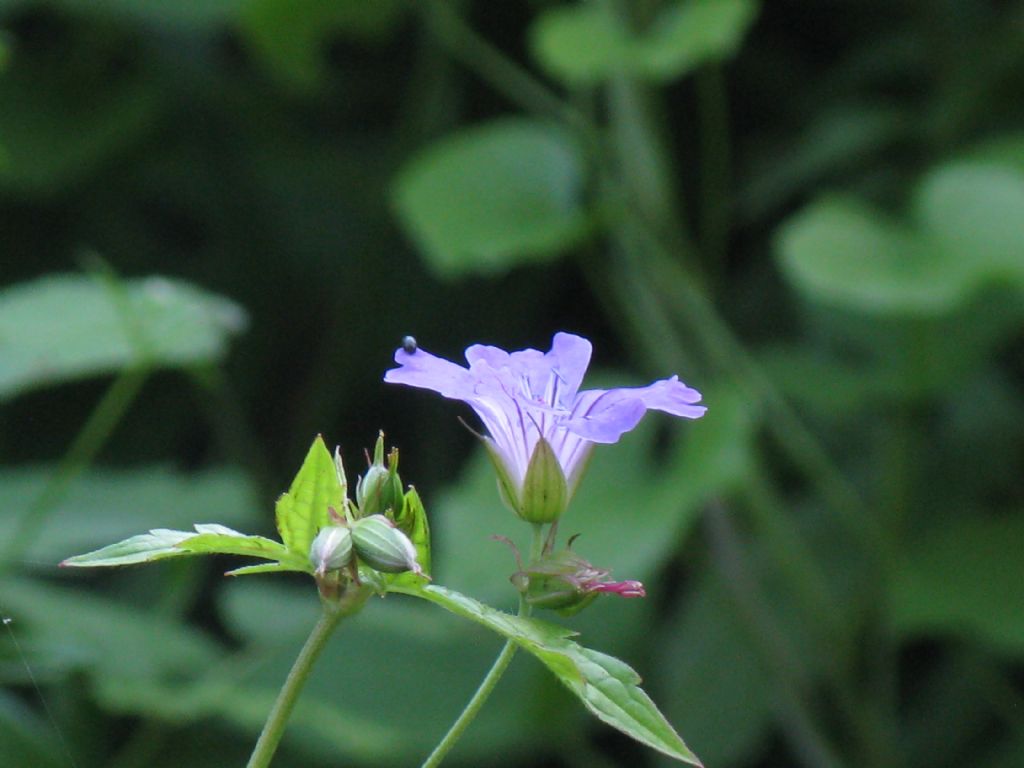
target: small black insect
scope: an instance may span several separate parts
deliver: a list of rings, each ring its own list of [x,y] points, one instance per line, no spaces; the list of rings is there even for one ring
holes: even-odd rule
[[[418,348],[416,340],[413,336],[407,335],[402,340],[402,349],[408,354],[412,354],[416,352]]]

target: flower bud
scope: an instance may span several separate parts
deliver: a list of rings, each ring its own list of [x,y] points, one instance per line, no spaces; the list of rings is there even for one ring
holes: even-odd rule
[[[384,460],[384,442],[383,433],[380,433],[375,447],[374,458],[367,471],[357,482],[356,491],[356,499],[360,516],[365,517],[381,514],[394,514],[402,510],[403,498],[402,483],[397,473],[398,459],[398,449],[391,449],[386,467]]]
[[[352,533],[348,527],[339,525],[331,525],[322,528],[312,542],[310,550],[310,560],[318,576],[330,571],[337,571],[349,565],[352,557]]]
[[[608,570],[595,567],[568,548],[556,553],[546,554],[511,576],[512,583],[524,596],[526,602],[533,606],[555,610],[564,615],[572,615],[586,607],[601,593],[617,594],[622,597],[644,597],[645,593],[642,584],[637,581],[613,582],[604,580],[609,574]]]
[[[367,565],[376,570],[388,573],[398,573],[410,571],[422,575],[422,570],[417,558],[416,550],[410,539],[389,520],[380,514],[359,519],[352,527],[352,540],[357,556]]]
[[[549,442],[541,436],[537,443],[527,468],[519,501],[518,513],[522,519],[532,523],[551,523],[561,516],[568,504],[568,490],[565,476],[557,457]]]

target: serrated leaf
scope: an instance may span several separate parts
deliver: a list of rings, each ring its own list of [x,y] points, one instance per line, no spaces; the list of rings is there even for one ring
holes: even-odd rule
[[[580,150],[571,136],[556,125],[525,119],[504,119],[463,130],[427,148],[402,170],[395,185],[394,202],[400,221],[421,250],[428,264],[443,277],[472,273],[496,274],[525,262],[549,259],[579,242],[590,226],[583,204],[584,169]]]
[[[118,370],[139,362],[162,367],[176,367],[218,361],[226,352],[228,339],[246,326],[246,316],[238,305],[182,281],[159,277],[125,280],[123,286],[126,301],[120,301],[108,286],[96,279],[79,275],[56,275],[0,290],[0,399],[11,397],[32,388]]]
[[[588,710],[602,721],[634,739],[672,758],[697,766],[701,764],[643,690],[639,688],[640,677],[631,667],[614,657],[583,647],[569,639],[573,632],[561,626],[533,618],[513,616],[485,605],[467,596],[439,586],[427,586],[420,588],[398,588],[394,590],[430,601],[458,615],[481,624],[513,641],[544,663],[580,700]]]
[[[684,76],[703,64],[728,58],[736,52],[758,11],[758,4],[753,0],[691,0],[669,4],[647,29],[639,33],[631,31],[625,21],[614,16],[609,6],[598,4],[580,4],[553,8],[541,15],[531,31],[533,50],[540,63],[554,75],[571,84],[595,85],[617,74],[627,74],[658,81],[666,81]]]
[[[149,562],[192,554],[186,550],[177,548],[177,544],[198,534],[191,532],[164,529],[154,529],[145,534],[140,534],[91,552],[68,558],[61,562],[61,567],[105,567],[126,565]]]
[[[340,512],[344,501],[344,493],[340,482],[335,463],[322,438],[317,435],[308,453],[288,492],[279,498],[275,507],[277,527],[286,548],[307,562],[311,544],[319,530],[330,523],[328,507]]]
[[[104,567],[128,565],[196,554],[228,554],[250,556],[280,561],[274,564],[276,570],[290,570],[308,572],[312,569],[307,558],[300,558],[279,543],[261,536],[248,536],[217,524],[197,524],[194,532],[157,529],[102,548],[98,550],[64,560],[60,565],[71,567]]]

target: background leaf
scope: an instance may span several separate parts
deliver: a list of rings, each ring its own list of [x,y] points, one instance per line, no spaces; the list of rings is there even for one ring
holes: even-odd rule
[[[159,277],[125,281],[126,306],[122,306],[113,290],[98,280],[84,276],[65,275],[47,277],[0,291],[0,398],[8,398],[34,387],[114,371],[142,361],[169,368],[212,362],[224,356],[228,339],[246,326],[246,315],[236,304],[180,281]],[[68,308],[74,308],[74,321],[69,323]]]
[[[1024,524],[1015,517],[994,518],[974,517],[929,531],[910,547],[900,565],[891,592],[888,613],[895,630],[905,635],[951,634],[977,638],[1005,653],[1020,655],[1024,648],[1024,564],[1018,554],[1024,539]]]
[[[495,274],[525,262],[549,259],[581,241],[589,226],[581,198],[585,179],[580,152],[571,136],[555,125],[526,119],[505,119],[467,129],[423,151],[403,169],[394,189],[395,206],[404,227],[429,260],[430,267],[440,275],[452,277],[465,273]]]
[[[758,5],[754,0],[691,0],[668,4],[645,30],[631,33],[623,21],[614,17],[610,6],[582,3],[549,9],[538,17],[531,32],[532,47],[537,58],[551,73],[572,84],[593,85],[619,74],[636,75],[656,81],[670,80],[684,76],[703,64],[719,61],[734,54],[757,13]]]
[[[76,481],[71,495],[56,507],[40,535],[25,552],[19,554],[24,565],[49,568],[74,553],[86,551],[152,528],[165,527],[189,528],[196,519],[215,519],[230,525],[256,525],[267,518],[249,478],[237,469],[223,469],[187,474],[164,467],[138,468],[131,470],[93,470]],[[9,530],[22,511],[33,503],[55,470],[51,467],[4,469],[0,474],[0,538]]]

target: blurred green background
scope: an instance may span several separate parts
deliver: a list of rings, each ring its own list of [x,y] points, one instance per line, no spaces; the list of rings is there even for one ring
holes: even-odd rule
[[[970,0],[598,0],[587,3],[372,0],[0,0],[0,613],[13,620],[0,636],[0,765],[16,768],[242,766],[273,697],[318,610],[309,580],[266,576],[224,581],[233,560],[175,562],[94,574],[57,572],[58,560],[151,528],[216,521],[252,532],[272,532],[272,507],[318,432],[356,468],[381,427],[402,452],[402,480],[417,484],[433,522],[437,582],[510,606],[512,559],[488,535],[524,533],[498,500],[491,470],[458,420],[467,409],[380,381],[403,334],[414,333],[424,349],[456,359],[470,342],[545,348],[554,330],[574,330],[595,340],[595,382],[642,382],[674,373],[704,392],[709,414],[693,424],[652,417],[617,446],[600,450],[563,527],[587,559],[649,585],[646,601],[602,600],[572,622],[586,645],[624,657],[708,768],[806,766],[1010,768],[1024,763],[1024,3]],[[428,607],[391,596],[342,629],[315,671],[275,766],[417,765],[459,711],[499,647],[498,639]],[[450,760],[452,765],[592,766],[668,764],[596,724],[531,658],[521,658]]]

